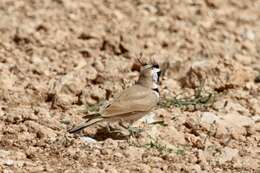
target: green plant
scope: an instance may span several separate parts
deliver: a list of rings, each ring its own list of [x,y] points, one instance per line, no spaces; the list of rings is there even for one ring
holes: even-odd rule
[[[156,139],[155,139],[150,136],[150,140],[151,139],[149,143],[148,143],[143,146],[149,149],[151,148],[155,149],[161,153],[170,153],[174,150],[170,148],[169,148],[165,145],[160,144],[157,137]]]
[[[204,81],[202,81],[199,87],[195,89],[194,95],[188,96],[189,97],[184,97],[183,94],[178,95],[175,97],[171,98],[167,98],[161,99],[160,103],[158,104],[162,107],[164,107],[168,108],[173,106],[176,107],[183,107],[194,106],[194,108],[197,108],[199,106],[209,107],[210,106],[214,103],[216,94],[212,92],[206,91],[204,87]],[[180,96],[182,97],[179,97]]]
[[[175,152],[177,155],[184,155],[185,154],[185,150],[180,148],[177,148]]]

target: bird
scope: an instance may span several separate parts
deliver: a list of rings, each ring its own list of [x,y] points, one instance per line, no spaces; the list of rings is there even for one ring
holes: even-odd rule
[[[109,122],[116,122],[122,123],[126,122],[130,124],[134,123],[136,121],[151,112],[154,107],[158,104],[160,95],[159,90],[159,83],[161,71],[159,65],[154,62],[150,64],[142,63],[141,65],[140,74],[138,79],[136,83],[122,91],[113,101],[107,104],[105,108],[100,112],[84,116],[88,119],[77,126],[73,128],[68,130],[69,133],[76,133],[88,127],[93,125],[104,121]]]

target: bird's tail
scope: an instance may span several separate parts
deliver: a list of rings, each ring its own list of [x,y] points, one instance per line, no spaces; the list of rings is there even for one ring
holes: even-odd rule
[[[90,126],[96,123],[103,121],[103,118],[101,117],[95,117],[91,118],[75,127],[67,131],[70,133],[75,133],[79,131],[84,129],[85,128]]]

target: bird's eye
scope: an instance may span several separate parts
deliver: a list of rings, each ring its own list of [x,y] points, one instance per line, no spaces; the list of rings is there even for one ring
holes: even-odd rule
[[[154,68],[159,68],[159,65],[158,64],[154,64],[153,67]]]

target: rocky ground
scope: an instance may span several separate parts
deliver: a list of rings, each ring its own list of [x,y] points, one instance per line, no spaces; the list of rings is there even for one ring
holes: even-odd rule
[[[38,1],[34,0],[1,0],[0,5],[0,164],[0,172],[6,173],[49,172],[75,173],[80,172],[145,172],[192,172],[196,173],[207,172],[227,173],[236,172],[260,172],[260,23],[260,0],[254,0],[180,0],[148,0],[138,1],[103,0],[87,1],[53,0]],[[145,130],[132,138],[105,131],[106,124],[100,124],[86,130],[78,136],[69,135],[66,131],[75,124],[81,121],[85,110],[93,110],[104,100],[111,100],[123,89],[133,84],[138,76],[138,66],[134,60],[141,55],[147,59],[153,58],[165,68],[160,87],[161,95],[161,103],[145,123],[140,121],[139,125]]]

